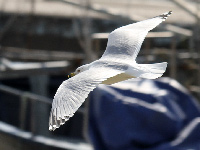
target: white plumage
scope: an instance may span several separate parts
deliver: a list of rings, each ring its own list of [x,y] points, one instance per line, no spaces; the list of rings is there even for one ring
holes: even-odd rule
[[[168,12],[153,18],[125,26],[119,28],[110,33],[106,50],[101,58],[89,64],[84,65],[76,69],[75,76],[63,82],[60,86],[55,94],[50,115],[49,124],[49,130],[54,130],[59,127],[72,117],[77,110],[82,104],[85,100],[90,92],[94,89],[100,84],[111,84],[126,80],[132,78],[143,78],[154,79],[162,76],[165,71],[167,66],[167,62],[152,64],[137,64],[135,60],[141,47],[143,41],[148,32],[154,28],[167,18],[171,13],[171,11]]]

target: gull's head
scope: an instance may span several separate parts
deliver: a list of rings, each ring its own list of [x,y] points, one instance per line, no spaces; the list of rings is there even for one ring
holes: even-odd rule
[[[68,74],[68,79],[76,75],[89,69],[89,64],[85,64],[87,65],[83,65],[79,67],[74,71],[76,72],[74,72],[69,75]]]
[[[85,64],[87,65],[83,65],[79,67],[75,70],[74,75],[76,75],[89,69],[89,64]]]

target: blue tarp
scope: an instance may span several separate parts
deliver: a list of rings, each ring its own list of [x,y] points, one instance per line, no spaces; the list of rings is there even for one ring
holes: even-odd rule
[[[184,87],[174,80],[169,78],[161,78],[157,80],[136,79],[132,81],[119,83],[111,86],[101,85],[90,94],[89,123],[88,131],[91,142],[96,150],[171,150],[200,150],[200,106],[196,99],[191,96]]]

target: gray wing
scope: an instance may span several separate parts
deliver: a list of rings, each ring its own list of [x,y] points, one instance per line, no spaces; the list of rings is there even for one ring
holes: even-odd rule
[[[72,117],[77,110],[82,104],[85,100],[90,92],[94,89],[95,89],[98,84],[107,79],[123,72],[123,71],[111,68],[112,67],[104,67],[100,66],[102,67],[96,67],[83,72],[63,82],[58,89],[54,97],[53,104],[52,102],[52,107],[49,120],[49,130],[55,130],[55,129],[60,127],[60,125],[64,124],[71,117]]]
[[[101,59],[110,59],[110,58],[114,59],[118,59],[118,61],[122,61],[124,60],[128,61],[129,60],[134,61],[137,56],[140,50],[142,44],[148,32],[154,28],[158,25],[163,21],[167,19],[167,18],[171,13],[171,11],[168,12],[153,18],[128,25],[121,27],[115,30],[109,34],[107,46],[106,50],[103,55]]]

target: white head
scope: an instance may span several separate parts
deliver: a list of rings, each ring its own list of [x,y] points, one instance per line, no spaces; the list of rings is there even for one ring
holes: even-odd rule
[[[89,69],[89,64],[85,64],[87,65],[83,65],[79,67],[75,70],[74,75],[76,75],[80,73]]]
[[[75,70],[76,71],[67,76],[68,78],[68,79],[84,71],[89,69],[89,64],[85,64],[87,65],[83,65],[79,67]]]

